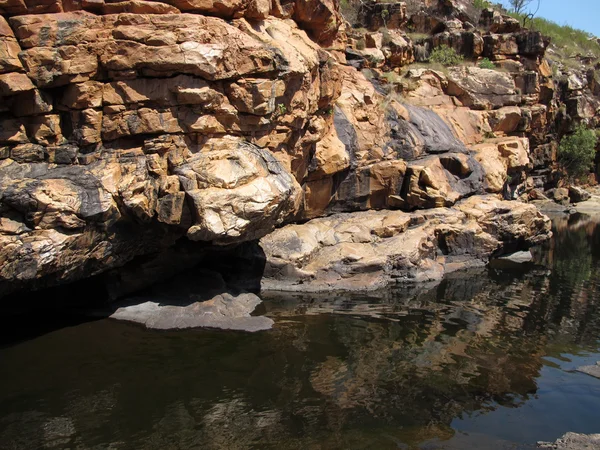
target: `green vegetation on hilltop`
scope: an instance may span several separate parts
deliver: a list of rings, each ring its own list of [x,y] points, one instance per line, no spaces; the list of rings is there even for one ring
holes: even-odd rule
[[[486,0],[475,0],[473,1],[473,5],[475,8],[482,9],[492,7],[492,3],[490,1]]]
[[[551,38],[551,42],[563,56],[569,57],[578,55],[587,56],[592,56],[596,58],[600,58],[600,46],[592,34],[582,30],[574,28],[568,25],[561,25],[546,19],[540,17],[526,20],[526,26],[531,29],[541,32],[542,34]],[[517,14],[512,12],[508,12],[509,15],[523,22],[526,17],[524,14]]]
[[[487,0],[473,0],[473,6],[480,11],[486,8],[493,8],[520,21],[525,27],[535,31],[539,31],[545,36],[549,37],[555,54],[549,55],[550,59],[558,60],[568,65],[569,58],[581,56],[588,57],[595,59],[600,59],[600,45],[594,35],[588,32],[573,27],[569,25],[562,25],[547,19],[540,17],[533,17],[529,14],[515,12],[507,9],[496,1],[492,2]]]

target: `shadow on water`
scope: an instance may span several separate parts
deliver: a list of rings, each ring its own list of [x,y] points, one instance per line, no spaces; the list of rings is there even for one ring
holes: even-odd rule
[[[189,248],[184,244],[160,253],[141,256],[121,267],[96,276],[64,285],[51,287],[41,290],[19,292],[2,297],[2,314],[0,318],[0,348],[10,346],[67,327],[107,318],[120,307],[152,301],[160,305],[184,306],[208,300],[219,294],[227,293],[236,296],[243,292],[260,293],[260,282],[266,261],[264,253],[257,241],[251,241],[230,249],[217,247],[210,249],[194,247],[195,243]],[[261,315],[262,305],[254,312]]]
[[[277,321],[274,330],[254,334],[200,330],[180,332],[155,332],[110,320],[99,320],[56,329],[41,336],[0,349],[0,449],[74,448],[89,449],[389,448],[466,449],[532,448],[536,440],[553,440],[568,431],[600,433],[600,380],[572,371],[578,366],[600,360],[600,229],[597,223],[582,216],[554,220],[554,239],[535,252],[533,264],[520,271],[488,269],[453,275],[438,284],[389,289],[369,294],[286,295],[264,293],[266,314]]]

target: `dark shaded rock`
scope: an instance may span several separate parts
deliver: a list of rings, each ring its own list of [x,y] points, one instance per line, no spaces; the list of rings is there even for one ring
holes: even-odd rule
[[[358,13],[357,20],[360,23],[366,28],[373,31],[379,30],[383,27],[393,29],[399,28],[405,23],[407,18],[406,13],[406,2],[382,2],[368,1],[366,2],[361,2]]]
[[[399,116],[396,110],[391,109],[387,111],[386,117],[390,127],[390,140],[387,145],[397,152],[398,157],[409,161],[428,154],[435,154],[449,152],[467,152],[464,144],[457,139],[446,122],[442,120],[440,116],[430,109],[406,104],[404,108],[408,111],[408,119]]]
[[[569,199],[573,203],[577,203],[585,201],[591,199],[591,194],[582,188],[577,186],[570,186],[568,192]]]
[[[527,56],[539,56],[544,54],[546,49],[549,44],[549,38],[545,37],[539,31],[525,31],[516,35],[518,44],[519,54]]]

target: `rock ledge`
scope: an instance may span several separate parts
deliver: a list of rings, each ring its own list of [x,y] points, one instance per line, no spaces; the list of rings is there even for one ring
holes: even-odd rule
[[[438,208],[410,213],[399,211],[373,211],[342,214],[312,220],[304,224],[287,226],[277,230],[261,239],[260,244],[266,255],[266,266],[261,285],[263,290],[318,292],[338,290],[373,290],[394,282],[417,282],[441,279],[447,273],[457,270],[485,265],[493,255],[524,249],[550,238],[550,220],[531,205],[518,202],[503,201],[493,196],[473,196],[451,208]]]

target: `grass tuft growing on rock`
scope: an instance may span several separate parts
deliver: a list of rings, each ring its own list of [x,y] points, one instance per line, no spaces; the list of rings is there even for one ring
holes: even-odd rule
[[[496,67],[494,63],[487,58],[483,58],[478,64],[478,67],[484,69],[496,69]]]

